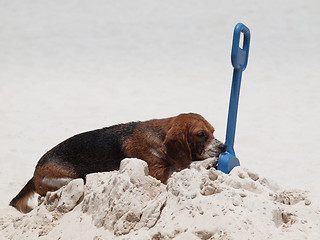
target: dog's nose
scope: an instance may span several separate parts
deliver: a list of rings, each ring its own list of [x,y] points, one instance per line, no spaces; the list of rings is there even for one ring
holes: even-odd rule
[[[226,144],[222,144],[218,146],[218,148],[221,152],[225,152],[227,149],[227,145]]]

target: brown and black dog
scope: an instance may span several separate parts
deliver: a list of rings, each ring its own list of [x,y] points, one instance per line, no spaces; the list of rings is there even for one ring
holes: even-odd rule
[[[209,123],[200,115],[193,113],[189,113],[163,119],[155,119],[143,122],[133,122],[116,125],[75,135],[59,144],[46,153],[39,161],[35,169],[34,175],[19,193],[9,204],[15,207],[22,212],[28,212],[32,210],[28,205],[28,200],[35,192],[42,196],[49,191],[54,191],[65,185],[73,179],[78,178],[83,178],[90,173],[118,170],[120,165],[120,161],[126,158],[138,158],[147,162],[149,169],[149,174],[165,184],[172,171],[179,171],[188,167],[192,161],[201,160],[211,157],[216,157],[222,152],[226,151],[226,146],[214,138],[214,127]]]

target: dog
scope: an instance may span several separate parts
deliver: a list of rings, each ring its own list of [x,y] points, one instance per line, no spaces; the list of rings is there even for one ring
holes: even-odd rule
[[[88,173],[111,171],[119,169],[121,160],[125,158],[138,158],[147,162],[149,170],[149,174],[164,183],[166,183],[169,176],[173,171],[179,171],[189,167],[192,161],[196,161],[203,160],[210,157],[218,157],[219,154],[226,151],[226,145],[214,138],[214,127],[199,114],[191,113],[187,113],[173,117],[161,119],[157,119],[141,122],[133,122],[116,125],[100,129],[82,133],[74,136],[62,142],[43,155],[37,164],[33,176],[17,195],[9,204],[22,212],[26,213],[32,210],[28,205],[28,199],[36,192],[42,197],[49,191],[54,191],[67,184],[72,180],[76,178],[84,178]]]

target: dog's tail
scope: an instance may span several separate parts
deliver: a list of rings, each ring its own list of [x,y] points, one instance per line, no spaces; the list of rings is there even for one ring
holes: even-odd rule
[[[35,193],[35,188],[33,180],[33,178],[31,178],[28,182],[17,195],[11,201],[9,205],[14,207],[18,209],[20,211],[24,213],[27,213],[31,211],[33,209],[28,205],[28,201],[31,196]]]

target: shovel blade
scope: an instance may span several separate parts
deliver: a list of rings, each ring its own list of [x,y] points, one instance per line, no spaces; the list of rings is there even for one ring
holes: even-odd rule
[[[239,166],[240,166],[240,163],[238,159],[233,155],[227,152],[219,155],[218,166],[218,170],[219,170],[227,174],[230,173],[230,172],[234,167]]]

